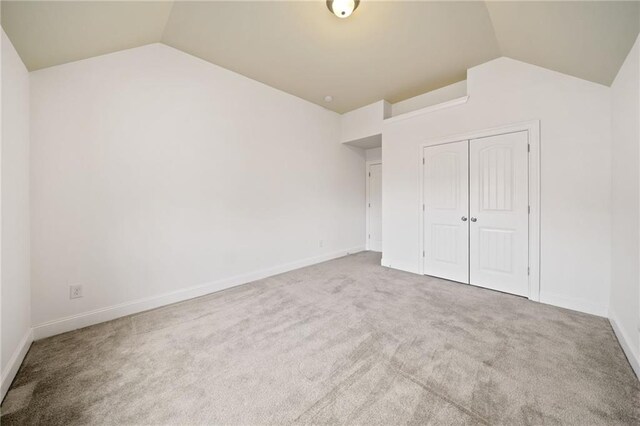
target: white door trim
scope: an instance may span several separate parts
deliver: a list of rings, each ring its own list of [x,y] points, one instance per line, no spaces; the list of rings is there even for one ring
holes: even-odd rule
[[[370,211],[369,207],[370,199],[370,183],[369,179],[370,173],[370,167],[373,165],[382,165],[382,160],[370,160],[366,162],[365,174],[366,188],[365,206],[366,212],[366,225],[365,244],[366,250],[370,250],[369,236],[370,234]]]
[[[540,119],[524,122],[511,124],[433,139],[420,144],[418,157],[419,165],[419,202],[418,206],[419,216],[420,247],[419,255],[421,260],[425,249],[424,234],[424,214],[423,209],[424,201],[424,148],[430,146],[462,141],[476,139],[504,134],[524,131],[528,131],[529,155],[529,176],[528,183],[530,212],[529,219],[529,283],[529,300],[540,301],[540,199],[541,195],[540,174]],[[420,273],[424,275],[424,262],[420,261]]]

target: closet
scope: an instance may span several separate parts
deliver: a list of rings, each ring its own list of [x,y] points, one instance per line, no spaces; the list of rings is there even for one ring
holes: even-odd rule
[[[425,274],[523,296],[528,296],[528,276],[529,272],[528,239],[529,204],[528,189],[528,135],[526,131],[522,131],[423,147],[423,158],[423,269]]]

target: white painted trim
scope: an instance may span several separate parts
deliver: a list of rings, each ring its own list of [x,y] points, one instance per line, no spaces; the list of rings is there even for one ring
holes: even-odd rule
[[[429,106],[416,110],[385,119],[382,121],[385,123],[391,123],[411,118],[443,109],[467,103],[470,96],[467,95],[462,97],[457,98],[444,102]]]
[[[96,324],[152,309],[187,300],[258,280],[293,270],[363,251],[363,245],[326,254],[300,260],[277,266],[208,283],[159,295],[119,304],[46,322],[33,327],[34,336],[36,340]]]
[[[607,316],[607,307],[603,305],[598,305],[584,299],[574,298],[563,295],[542,291],[540,294],[540,302],[542,303],[577,311],[606,318]]]
[[[366,198],[365,202],[366,216],[366,225],[365,244],[366,250],[371,250],[369,243],[370,227],[370,211],[369,207],[370,199],[370,166],[378,164],[382,165],[382,160],[370,160],[366,162],[365,174],[366,184]]]
[[[420,243],[419,252],[420,264],[419,268],[420,274],[424,275],[424,261],[422,253],[425,249],[424,234],[424,213],[423,209],[424,199],[424,168],[423,164],[425,147],[481,138],[524,131],[528,131],[528,141],[530,146],[529,161],[529,203],[531,210],[529,217],[529,265],[530,269],[529,282],[529,300],[540,301],[540,202],[541,198],[540,187],[540,120],[533,120],[527,122],[517,123],[433,139],[420,145],[418,158],[420,171],[418,186],[419,190],[418,199]]]
[[[3,400],[21,365],[34,339],[33,336],[33,331],[30,327],[16,348],[9,361],[5,370],[1,373],[0,396],[0,401]]]
[[[623,329],[619,325],[619,321],[617,321],[616,316],[613,312],[609,312],[609,320],[615,335],[617,338],[628,360],[638,379],[640,380],[640,352],[631,345],[631,341]]]
[[[381,258],[381,266],[390,268],[394,269],[415,274],[420,274],[420,271],[416,270],[413,262],[409,262],[398,260],[386,258]]]

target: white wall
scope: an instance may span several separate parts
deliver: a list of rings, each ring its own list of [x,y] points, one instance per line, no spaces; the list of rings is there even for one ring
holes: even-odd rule
[[[401,101],[391,105],[391,116],[394,117],[409,112],[465,96],[467,95],[467,81],[464,80],[402,101]]]
[[[3,30],[1,41],[1,137],[1,267],[1,365],[2,379],[0,400],[4,396],[31,342],[31,323],[29,233],[29,77],[26,69]]]
[[[601,315],[607,315],[610,277],[610,198],[611,194],[610,135],[610,90],[606,87],[506,58],[500,58],[468,70],[467,83],[470,99],[465,104],[401,120],[397,117],[385,122],[383,130],[382,154],[385,171],[383,178],[383,263],[392,267],[418,273],[420,269],[419,200],[420,145],[430,139],[537,119],[541,121],[541,301]]]
[[[637,373],[640,376],[640,205],[640,37],[625,61],[612,85],[612,249],[612,277],[609,316],[620,341]]]
[[[217,289],[364,248],[365,229],[364,151],[339,144],[339,115],[161,44],[156,44],[37,71],[31,74],[33,323],[37,337],[163,303]],[[84,298],[69,300],[70,284],[84,285]],[[91,312],[88,316],[56,322],[66,317]],[[106,314],[101,309],[115,307]]]
[[[343,143],[361,139],[368,138],[375,135],[379,135],[382,131],[382,123],[384,119],[390,116],[391,106],[388,102],[382,100],[374,103],[343,114],[340,117],[341,128],[340,135],[340,141]]]
[[[382,149],[381,147],[379,148],[373,148],[365,150],[365,155],[366,161],[381,161],[382,157]]]

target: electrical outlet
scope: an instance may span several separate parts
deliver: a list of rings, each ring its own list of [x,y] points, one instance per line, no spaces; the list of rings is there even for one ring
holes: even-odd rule
[[[73,285],[71,286],[70,287],[70,299],[81,298],[82,296],[82,286],[80,285]]]
[[[321,238],[321,240],[319,240],[319,247],[322,248],[324,244],[324,242]]]

